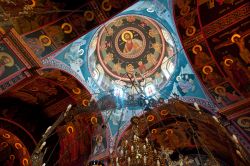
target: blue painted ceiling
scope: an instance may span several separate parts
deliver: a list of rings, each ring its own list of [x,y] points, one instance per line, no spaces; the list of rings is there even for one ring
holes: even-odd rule
[[[102,25],[101,25],[72,43],[65,48],[55,57],[69,66],[85,81],[85,85],[92,94],[96,100],[102,100],[107,96],[111,96],[118,108],[112,109],[102,110],[103,117],[108,121],[111,136],[115,135],[118,129],[124,129],[133,115],[141,114],[148,103],[162,99],[166,100],[170,97],[177,96],[189,102],[196,102],[207,107],[213,108],[209,99],[205,94],[187,59],[176,30],[172,12],[171,2],[166,0],[150,1],[144,1],[142,0],[132,6]]]

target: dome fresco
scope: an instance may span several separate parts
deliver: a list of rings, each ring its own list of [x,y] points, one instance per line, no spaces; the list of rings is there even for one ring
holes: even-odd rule
[[[103,102],[108,99],[113,99],[117,107],[116,109],[102,108],[103,119],[107,120],[110,139],[114,139],[118,129],[123,130],[129,123],[129,119],[134,115],[143,113],[146,105],[141,103],[141,94],[149,100],[159,100],[159,98],[166,100],[172,97],[177,96],[183,100],[191,103],[195,102],[211,110],[217,111],[209,98],[204,93],[198,80],[194,74],[187,59],[178,37],[172,14],[167,1],[162,0],[155,3],[147,1],[140,1],[113,18],[109,21],[96,28],[72,43],[59,53],[56,58],[66,64],[78,74],[84,81],[86,86],[96,100]]]
[[[151,18],[140,15],[130,15],[125,15],[114,18],[98,30],[90,42],[88,54],[88,66],[92,77],[101,89],[105,91],[115,88],[114,87],[121,89],[124,94],[134,95],[138,93],[131,85],[132,79],[135,79],[141,83],[141,87],[144,87],[144,92],[150,96],[156,93],[155,89],[162,89],[166,84],[174,70],[175,62],[175,45],[171,35],[164,27]]]
[[[201,0],[103,0],[79,1],[75,3],[71,0],[29,0],[12,3],[8,0],[1,0],[0,4],[3,9],[0,19],[1,24],[0,29],[0,59],[1,63],[0,74],[0,98],[0,165],[29,165],[30,161],[34,165],[61,165],[74,166],[99,164],[104,165],[189,165],[222,165],[249,165],[250,143],[249,117],[250,91],[250,39],[249,0]]]

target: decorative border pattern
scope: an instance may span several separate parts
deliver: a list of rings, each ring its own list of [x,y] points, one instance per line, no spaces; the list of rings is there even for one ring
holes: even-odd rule
[[[250,11],[250,3],[248,3],[242,6],[242,7],[237,9],[230,13],[211,23],[203,28],[203,31],[207,38],[225,29],[233,24],[237,23],[241,20],[245,19],[245,18],[249,17]]]

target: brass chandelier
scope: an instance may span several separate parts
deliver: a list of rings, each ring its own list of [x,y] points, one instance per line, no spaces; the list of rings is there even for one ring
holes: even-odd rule
[[[178,161],[172,161],[170,157],[170,156],[173,152],[172,150],[161,147],[160,149],[155,147],[153,143],[148,140],[147,136],[144,140],[141,136],[139,126],[139,117],[135,116],[131,118],[132,130],[132,137],[131,137],[127,141],[127,139],[122,141],[120,146],[116,149],[116,153],[113,157],[112,162],[113,160],[113,165],[120,166],[146,166],[150,165],[155,166],[167,165],[168,164],[169,166],[174,165],[183,165],[184,158],[181,155]]]

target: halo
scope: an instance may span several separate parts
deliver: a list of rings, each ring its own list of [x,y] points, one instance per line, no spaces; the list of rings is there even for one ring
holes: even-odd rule
[[[92,11],[85,11],[84,16],[87,21],[92,21],[94,18],[94,12]],[[90,13],[91,16],[90,17],[88,16]]]
[[[5,138],[9,139],[10,137],[10,135],[6,133],[5,132],[2,136]]]
[[[23,146],[19,143],[15,143],[15,148],[18,149],[22,148]]]
[[[28,166],[29,163],[27,158],[24,158],[22,161],[23,166],[27,166],[26,165]]]
[[[133,36],[133,33],[132,32],[127,30],[128,31],[124,31],[121,36],[121,37],[124,42],[128,42],[127,41],[125,38],[125,34],[129,34],[132,40]]]
[[[151,132],[152,134],[156,134],[158,132],[157,129],[152,129]]]
[[[222,93],[218,91],[220,90],[218,89],[222,89],[224,94],[226,91],[225,87],[219,86],[217,86],[214,91],[215,91],[215,93],[219,95],[220,94]]]
[[[184,16],[190,12],[190,6],[186,5],[185,6],[181,8],[180,14],[183,16]],[[183,9],[184,9],[184,10],[183,11]],[[186,9],[188,10],[185,10]]]
[[[50,46],[51,44],[51,40],[48,36],[44,35],[40,35],[42,36],[39,36],[39,41],[45,46]],[[48,41],[47,43],[43,43],[43,41],[41,41],[45,38],[49,40]]]
[[[15,160],[15,154],[14,156],[13,154],[9,156],[10,161],[11,160]]]
[[[36,6],[36,1],[35,0],[31,0],[32,2],[31,6],[30,4],[29,6],[33,8],[34,7]]]
[[[213,68],[210,66],[204,66],[202,70],[203,73],[207,75],[208,74],[213,72]],[[211,70],[210,71],[209,73],[205,71],[207,68]]]
[[[196,28],[193,26],[188,26],[186,30],[186,35],[189,36],[189,37],[194,35],[196,31]],[[190,28],[192,29],[192,32],[191,33],[187,30]]]
[[[164,116],[168,115],[168,110],[161,110],[160,113],[163,117]]]
[[[249,125],[245,124],[243,124],[245,123],[241,121],[246,120],[250,121],[250,117],[246,116],[242,116],[244,117],[240,117],[237,121],[237,122],[239,125],[239,126],[244,128],[244,129],[249,131],[250,129],[246,129],[249,128]]]
[[[229,61],[233,63],[234,62],[233,59],[228,58],[227,57],[224,61],[225,66],[230,66],[232,65],[228,63]]]
[[[73,126],[69,126],[67,127],[67,133],[70,134],[74,132],[74,129]],[[70,131],[70,130],[72,130]],[[72,131],[72,132],[71,131]]]
[[[82,105],[84,106],[88,106],[89,102],[89,100],[85,99],[82,101]]]
[[[112,9],[112,5],[110,4],[109,0],[104,0],[101,5],[102,9],[105,11],[110,11]],[[104,6],[107,4],[109,4],[109,6],[107,7]]]
[[[241,38],[241,35],[237,34],[234,34],[231,38],[231,40],[234,44],[235,42],[235,37],[240,38]]]
[[[173,130],[171,129],[167,129],[166,132],[167,135],[172,135],[173,134]]]
[[[80,94],[81,93],[81,89],[77,87],[74,87],[72,90],[74,94]]]
[[[6,142],[1,142],[1,146],[5,148],[6,147],[8,147],[8,143]]]
[[[64,29],[65,26],[68,26],[69,28],[69,30],[63,30],[65,34],[70,34],[72,31],[72,25],[68,23],[64,23],[61,25],[61,29]]]
[[[14,59],[8,54],[4,52],[0,52],[0,59],[5,56],[6,57],[8,57],[10,61],[10,63],[9,61],[6,65],[5,63],[5,66],[10,67],[14,65]]]
[[[152,115],[148,115],[147,118],[148,121],[150,122],[154,120],[156,118]]]
[[[98,121],[96,117],[94,116],[91,117],[91,122],[93,125],[98,123],[96,122]]]
[[[201,52],[202,50],[202,46],[200,45],[196,45],[192,48],[192,52],[195,54],[197,54],[197,51],[194,49],[198,48],[200,49]]]

